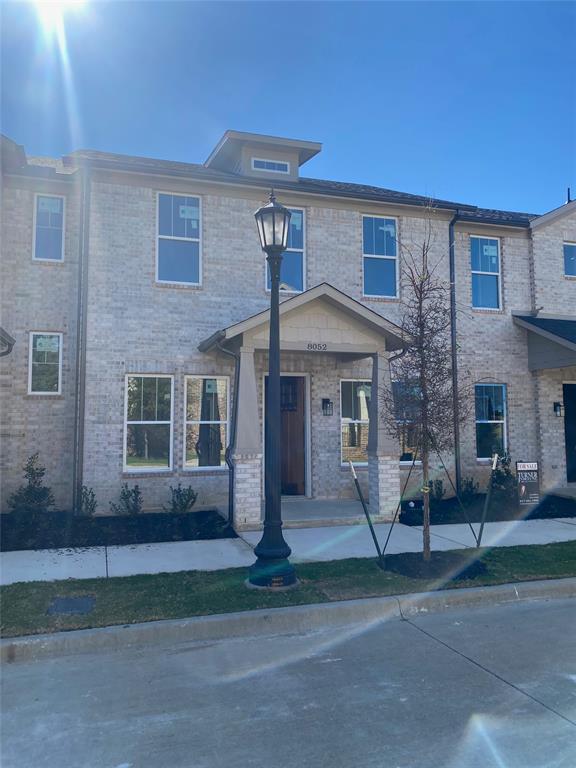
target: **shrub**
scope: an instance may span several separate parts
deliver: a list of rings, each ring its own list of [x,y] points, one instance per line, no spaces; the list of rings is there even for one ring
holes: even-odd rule
[[[139,515],[142,511],[142,502],[143,504],[142,494],[137,483],[131,490],[126,482],[124,483],[121,490],[118,505],[110,501],[110,508],[113,514],[118,515]]]
[[[469,476],[462,479],[460,497],[461,502],[465,507],[470,505],[479,491],[479,483],[475,481],[473,477]]]
[[[36,453],[28,458],[23,471],[27,484],[22,486],[9,497],[8,505],[13,513],[27,513],[33,516],[46,512],[49,508],[54,506],[54,498],[51,489],[43,484],[43,480],[46,470],[38,464],[40,454]]]
[[[445,494],[445,490],[444,488],[442,479],[435,479],[432,484],[430,496],[430,500],[432,508],[435,509],[439,508],[442,500]]]
[[[89,516],[93,516],[95,514],[97,507],[97,503],[95,493],[92,488],[83,485],[81,489],[80,510],[81,514]]]
[[[493,486],[492,485],[493,501],[494,505],[501,508],[515,508],[517,505],[517,495],[516,478],[511,469],[511,460],[509,455],[503,455],[500,460],[498,467],[494,470],[492,478]]]
[[[177,487],[170,487],[171,494],[170,507],[163,507],[164,511],[175,513],[185,513],[189,511],[197,500],[197,493],[193,490],[192,486],[182,487],[181,483],[178,483]]]

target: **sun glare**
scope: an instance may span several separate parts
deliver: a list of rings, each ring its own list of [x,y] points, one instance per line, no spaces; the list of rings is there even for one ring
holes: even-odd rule
[[[51,35],[61,30],[64,24],[64,17],[68,12],[77,10],[85,4],[85,0],[34,0],[34,4],[41,25],[43,30],[46,35]]]

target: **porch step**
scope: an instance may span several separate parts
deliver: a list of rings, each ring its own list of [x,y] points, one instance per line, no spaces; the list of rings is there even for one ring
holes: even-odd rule
[[[310,528],[336,526],[365,525],[367,524],[366,518],[363,514],[362,516],[342,518],[344,517],[306,519],[300,520],[283,520],[283,529],[298,528]],[[382,516],[371,517],[373,524],[391,522],[391,520]]]

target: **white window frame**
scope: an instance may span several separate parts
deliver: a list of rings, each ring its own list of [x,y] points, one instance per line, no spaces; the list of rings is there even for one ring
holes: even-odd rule
[[[197,288],[202,287],[203,277],[202,241],[203,223],[202,197],[196,193],[175,192],[167,190],[157,190],[156,195],[156,229],[155,282],[164,285],[179,285]],[[187,242],[198,242],[198,249],[199,267],[198,272],[199,278],[197,283],[188,281],[162,280],[159,277],[159,242],[160,238],[167,240],[175,240]],[[199,210],[199,237],[195,238],[161,235],[159,234],[159,205],[160,195],[169,195],[173,197],[194,198],[198,200]]]
[[[368,420],[361,420],[363,419],[356,420],[342,417],[342,382],[359,382],[370,385],[372,388],[372,380],[365,378],[341,378],[339,387],[340,425],[340,433],[339,437],[340,443],[340,454],[341,466],[348,466],[348,461],[344,461],[343,456],[342,431],[342,426],[346,424],[356,424],[367,425],[369,430],[370,420],[370,411],[368,414]],[[363,462],[353,462],[354,467],[368,467],[368,461]]]
[[[63,350],[63,333],[59,332],[46,330],[44,331],[35,330],[29,332],[29,354],[28,377],[28,395],[41,396],[58,396],[62,394],[62,372]],[[38,335],[50,335],[59,337],[59,352],[58,375],[58,390],[54,392],[32,391],[32,364],[33,342],[33,337]]]
[[[303,249],[287,248],[285,252],[294,252],[298,253],[302,252],[302,265],[303,285],[302,290],[297,290],[295,291],[280,289],[280,293],[283,295],[297,295],[306,291],[306,272],[307,268],[306,261],[306,209],[296,206],[287,205],[286,207],[291,211],[297,211],[302,213],[302,235]],[[271,288],[269,288],[267,279],[268,275],[268,265],[265,259],[264,268],[264,285],[266,293],[270,293]]]
[[[66,195],[48,193],[34,192],[33,225],[33,235],[32,260],[44,263],[59,264],[63,263],[65,259],[65,244],[66,222]],[[60,259],[49,259],[36,256],[37,224],[37,210],[39,197],[48,197],[62,199],[62,238],[61,255]]]
[[[502,275],[502,258],[501,237],[498,237],[474,234],[470,234],[469,259],[471,274],[470,288],[471,290],[471,306],[473,310],[480,310],[484,312],[501,312],[503,308]],[[472,239],[493,240],[497,242],[498,252],[498,262],[499,268],[498,272],[488,272],[472,269]],[[497,275],[498,299],[498,307],[490,307],[476,306],[474,303],[474,298],[472,282],[472,274],[493,276]]]
[[[382,299],[392,299],[399,300],[400,284],[400,259],[399,238],[398,234],[399,228],[399,224],[398,217],[379,214],[368,214],[362,214],[361,225],[362,249],[362,285],[363,297],[367,298]],[[388,220],[393,220],[395,224],[396,235],[395,239],[396,243],[396,255],[392,256],[372,254],[366,254],[364,251],[364,228],[363,223],[365,218]],[[396,265],[395,273],[396,281],[395,295],[375,294],[365,293],[365,259],[367,258],[394,261]]]
[[[173,440],[174,418],[174,375],[163,373],[133,373],[125,374],[124,389],[125,387],[124,408],[123,451],[123,473],[128,474],[165,474],[173,471]],[[170,421],[131,421],[130,424],[156,424],[160,425],[165,424],[169,424],[170,428],[169,449],[169,466],[160,468],[151,466],[137,468],[127,465],[127,438],[128,422],[127,418],[128,402],[128,378],[169,378],[171,382],[171,398]]]
[[[502,387],[504,392],[503,402],[504,408],[503,419],[499,420],[480,420],[476,418],[476,413],[474,413],[475,418],[474,422],[475,428],[474,434],[475,446],[475,453],[477,450],[476,444],[477,440],[477,424],[503,424],[503,436],[504,452],[508,453],[508,435],[507,428],[508,406],[508,389],[507,384],[496,382],[482,382],[474,384],[474,397],[476,397],[476,387],[488,386],[495,387]],[[491,461],[492,457],[480,457],[476,455],[476,461],[481,462]]]
[[[567,246],[572,246],[576,248],[576,242],[567,240],[564,240],[563,243],[562,255],[563,267],[563,275],[567,278],[576,279],[576,274],[573,275],[566,272],[566,259],[564,251],[564,246],[569,245]]]
[[[183,470],[187,472],[217,472],[228,471],[228,467],[225,462],[224,465],[200,467],[188,465],[186,459],[186,450],[187,426],[194,424],[225,424],[226,428],[226,450],[229,446],[230,436],[230,377],[227,375],[213,374],[187,374],[184,378],[184,421],[183,444]],[[189,379],[218,379],[226,381],[227,391],[227,403],[226,407],[227,419],[218,421],[199,421],[187,419],[188,391],[187,383]]]
[[[270,158],[251,157],[251,170],[258,172],[271,173],[275,174],[290,175],[290,162],[283,160],[278,160]],[[282,163],[286,165],[287,170],[274,170],[266,168],[259,168],[255,167],[255,162],[274,163]]]

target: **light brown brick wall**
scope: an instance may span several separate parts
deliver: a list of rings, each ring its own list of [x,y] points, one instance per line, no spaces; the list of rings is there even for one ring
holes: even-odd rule
[[[243,197],[231,192],[203,194],[200,186],[175,182],[114,183],[100,179],[93,183],[91,207],[84,482],[96,490],[100,512],[107,512],[123,481],[140,484],[147,507],[158,507],[168,502],[170,484],[191,483],[199,492],[198,506],[226,506],[227,472],[219,470],[197,473],[183,470],[184,375],[190,374],[234,375],[231,359],[197,352],[197,344],[218,329],[269,307],[269,295],[265,290],[264,256],[259,248],[253,217],[255,202],[253,192]],[[2,220],[2,324],[18,339],[13,354],[0,360],[3,405],[2,447],[3,501],[20,481],[20,467],[32,450],[39,450],[59,505],[70,505],[71,487],[78,246],[78,189],[72,185],[68,194],[65,264],[34,264],[31,259],[33,190],[47,191],[46,182],[11,182],[4,188]],[[526,333],[512,324],[511,312],[531,309],[530,269],[531,241],[525,232],[460,224],[456,236],[459,366],[476,380],[507,383],[509,448],[515,461],[539,456],[535,402],[552,400],[557,387],[552,376],[543,376],[537,393],[535,376],[528,371]],[[310,203],[291,194],[286,202],[306,208],[306,288],[327,281],[396,323],[402,319],[398,300],[362,298],[362,212],[392,214],[385,206]],[[311,398],[311,493],[318,497],[351,497],[354,492],[348,471],[340,467],[340,378],[371,378],[370,360],[347,364],[326,355],[283,355],[282,370],[309,373]],[[173,472],[161,474],[123,474],[124,389],[126,373],[155,373],[174,376]],[[155,284],[156,218],[156,190],[171,190],[202,196],[203,282],[201,289]],[[550,312],[574,314],[576,282],[563,279],[555,265],[562,258],[561,239],[576,239],[574,218],[540,230],[534,238],[537,301]],[[496,313],[471,310],[469,233],[501,237],[504,306]],[[63,396],[59,398],[27,397],[28,331],[49,329],[64,332]],[[463,474],[485,479],[486,467],[475,460],[474,410],[462,431]],[[440,261],[439,274],[448,278],[448,217],[435,216],[431,259]],[[424,232],[424,218],[396,213],[403,248],[418,247]],[[323,396],[334,400],[334,416],[325,418],[320,410]],[[550,462],[550,477],[560,465],[545,448],[540,458],[543,464]],[[260,388],[266,356],[258,355],[258,380]],[[361,479],[367,491],[367,473],[361,471]],[[543,408],[543,433],[546,437],[546,412]]]

